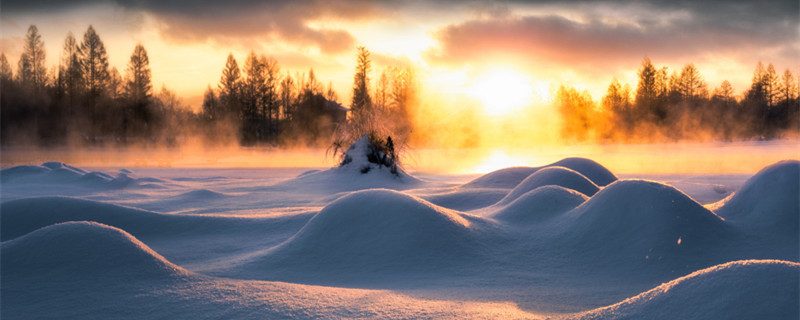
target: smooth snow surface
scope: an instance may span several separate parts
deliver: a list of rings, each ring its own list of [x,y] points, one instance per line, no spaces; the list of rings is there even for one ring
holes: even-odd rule
[[[350,163],[331,169],[150,169],[88,170],[57,162],[7,168],[0,171],[0,318],[5,319],[102,319],[407,318],[446,318],[685,319],[733,318],[798,319],[800,310],[800,162],[792,160],[772,164],[750,177],[737,175],[661,176],[646,180],[632,175],[620,180],[596,161],[571,157],[543,167],[515,167],[495,171],[463,184],[432,174],[418,177],[400,170],[398,176],[359,157],[359,145],[354,146]]]

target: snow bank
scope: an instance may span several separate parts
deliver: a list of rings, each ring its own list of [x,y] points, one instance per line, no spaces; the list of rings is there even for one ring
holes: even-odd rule
[[[191,191],[185,192],[172,198],[176,200],[193,201],[201,201],[214,200],[221,199],[229,197],[227,194],[207,189],[196,189]]]
[[[2,263],[3,277],[39,276],[45,274],[54,277],[52,281],[59,281],[57,275],[72,277],[80,275],[113,275],[123,277],[119,280],[137,280],[143,277],[164,277],[186,275],[186,271],[168,261],[137,239],[121,229],[93,222],[67,222],[42,228],[16,239],[2,243]]]
[[[558,221],[560,236],[579,250],[583,252],[603,255],[610,261],[622,262],[634,260],[665,259],[680,262],[688,261],[682,259],[696,255],[705,255],[716,245],[729,238],[733,233],[730,227],[719,217],[674,187],[656,182],[641,180],[620,180],[606,187],[580,206],[566,214],[560,216]]]
[[[514,188],[527,177],[536,172],[544,168],[553,167],[562,167],[576,171],[598,186],[605,186],[617,180],[617,177],[607,169],[598,163],[590,159],[580,158],[566,158],[554,163],[541,167],[515,167],[500,169],[484,175],[469,182],[463,185],[463,187],[470,188]]]
[[[420,197],[439,206],[451,209],[462,211],[472,210],[493,205],[506,196],[508,192],[507,190],[491,188],[487,189],[481,188],[456,188],[447,192],[420,195]]]
[[[571,169],[580,173],[599,186],[606,186],[618,180],[618,179],[613,173],[603,166],[591,159],[575,157],[570,157],[558,161],[547,166],[548,167],[555,166],[559,166]]]
[[[573,170],[562,167],[555,166],[551,167],[546,167],[538,170],[523,180],[502,199],[496,204],[504,205],[514,201],[522,195],[539,187],[551,185],[559,186],[577,191],[587,196],[591,197],[599,190],[598,186],[581,174]]]
[[[4,184],[8,183],[21,184],[60,184],[75,187],[110,188],[123,188],[139,184],[137,180],[129,176],[130,172],[127,170],[119,172],[115,177],[101,172],[90,172],[59,162],[47,162],[39,166],[19,166],[6,169],[0,170],[0,181]]]
[[[474,249],[476,242],[472,233],[473,223],[452,210],[436,206],[424,200],[399,192],[382,189],[355,192],[343,197],[330,204],[315,216],[294,236],[265,256],[250,263],[250,268],[259,269],[287,268],[306,271],[305,277],[311,277],[319,273],[337,273],[355,275],[365,272],[378,271],[384,276],[391,276],[391,272],[422,271],[439,272],[436,267],[457,264]]]
[[[493,217],[499,220],[515,224],[527,224],[542,221],[564,213],[577,207],[588,199],[588,197],[577,191],[559,186],[543,186],[532,190],[520,196],[495,213]]]
[[[742,188],[718,204],[715,211],[731,223],[745,230],[766,235],[792,238],[796,244],[800,233],[800,161],[794,160],[790,160],[777,163],[764,168],[748,180]]]
[[[95,201],[64,197],[37,197],[10,201],[0,204],[0,240],[4,241],[18,237],[35,230],[53,224],[71,221],[94,221],[120,228],[139,237],[150,235],[178,236],[183,235],[206,235],[226,233],[262,232],[283,226],[282,222],[289,222],[294,225],[305,217],[291,217],[268,219],[233,217],[164,214]]]
[[[587,319],[796,319],[800,318],[800,264],[792,262],[773,260],[748,260],[731,262],[701,270],[661,285],[653,289],[614,305],[586,313],[580,318]]]

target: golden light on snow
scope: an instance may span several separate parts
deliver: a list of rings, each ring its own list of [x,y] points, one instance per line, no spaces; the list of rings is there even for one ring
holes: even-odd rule
[[[531,163],[530,159],[526,159],[522,157],[516,157],[508,155],[507,153],[501,150],[493,150],[480,165],[474,168],[473,173],[488,173],[499,169],[517,166],[526,166]]]
[[[522,73],[506,68],[494,68],[483,74],[478,79],[470,88],[470,94],[480,100],[485,111],[490,115],[496,116],[508,114],[532,103],[534,89],[531,79]]]

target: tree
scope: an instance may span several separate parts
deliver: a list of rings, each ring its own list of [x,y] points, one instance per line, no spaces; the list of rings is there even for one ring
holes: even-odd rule
[[[123,92],[124,86],[123,80],[119,72],[116,67],[112,67],[109,71],[109,79],[107,85],[107,90],[109,97],[116,100],[121,96]]]
[[[645,57],[638,72],[639,81],[637,86],[636,99],[637,104],[647,104],[653,102],[659,94],[657,83],[657,70],[652,64],[649,58]]]
[[[262,107],[262,115],[266,121],[267,137],[274,137],[277,133],[278,128],[277,121],[280,115],[280,99],[279,95],[280,71],[277,60],[272,57],[264,57],[263,55],[261,59],[264,66],[263,71],[264,84],[263,88],[261,105]]]
[[[374,103],[377,109],[382,109],[386,108],[389,102],[389,81],[386,70],[382,71],[376,86],[374,95],[375,99]]]
[[[232,53],[229,53],[219,84],[219,98],[224,112],[224,117],[239,117],[239,96],[241,76],[239,67]]]
[[[714,89],[713,98],[722,101],[729,102],[727,103],[735,102],[734,93],[732,86],[728,80],[724,80],[718,88]]]
[[[706,85],[702,77],[696,67],[690,63],[683,68],[680,75],[678,87],[678,92],[683,100],[693,100],[706,96]]]
[[[204,97],[202,106],[203,114],[206,120],[213,121],[219,120],[221,114],[220,105],[215,92],[209,84],[204,94]]]
[[[574,88],[561,85],[556,94],[557,107],[560,114],[562,122],[562,129],[561,133],[562,137],[568,140],[574,140],[581,141],[587,139],[592,126],[592,118],[594,118],[594,103],[591,97],[587,91],[579,92]]]
[[[44,44],[36,26],[32,24],[28,29],[24,41],[23,53],[21,54],[18,73],[19,73],[20,82],[25,86],[39,90],[45,87],[47,80],[47,69],[45,65],[45,53]]]
[[[83,40],[80,46],[81,62],[82,71],[84,78],[86,88],[90,96],[90,105],[94,104],[96,98],[103,94],[109,78],[109,65],[106,50],[103,43],[91,24],[84,35]]]
[[[369,80],[369,75],[371,68],[370,53],[365,47],[361,46],[357,48],[357,63],[355,71],[353,89],[353,93],[351,105],[351,109],[356,122],[364,122],[366,118],[371,111],[372,103],[368,88]]]
[[[126,70],[125,93],[127,97],[134,105],[141,106],[147,104],[152,95],[151,71],[149,64],[149,58],[144,46],[140,43],[136,45],[131,56]]]
[[[297,96],[297,89],[294,80],[288,73],[283,79],[280,84],[280,90],[279,97],[281,108],[281,113],[283,118],[290,121],[292,120],[292,115],[296,104]]]
[[[74,106],[83,86],[83,72],[81,66],[80,56],[81,56],[79,46],[75,38],[71,32],[69,32],[65,39],[61,56],[61,61],[59,74],[60,82],[60,86],[67,98],[69,106]]]
[[[0,53],[0,80],[4,83],[9,82],[12,80],[13,74],[12,76],[12,71],[9,63],[4,53]]]
[[[787,68],[781,78],[779,101],[782,103],[791,103],[791,101],[797,98],[798,89],[793,76],[790,70]]]
[[[764,87],[765,95],[768,107],[771,107],[777,104],[780,88],[780,81],[774,66],[770,63],[767,68],[766,72],[762,76],[762,82]]]

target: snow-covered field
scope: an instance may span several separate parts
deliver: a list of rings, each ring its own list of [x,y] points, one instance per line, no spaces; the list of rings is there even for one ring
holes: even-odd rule
[[[368,162],[356,160],[345,166],[331,169],[223,168],[194,168],[86,169],[55,162],[6,168],[0,172],[0,239],[2,243],[0,261],[1,319],[126,319],[433,318],[742,319],[799,319],[800,313],[800,161],[777,162],[751,174],[700,174],[616,175],[595,161],[571,157],[544,167],[512,167],[481,175],[391,174],[383,167],[361,174]]]

